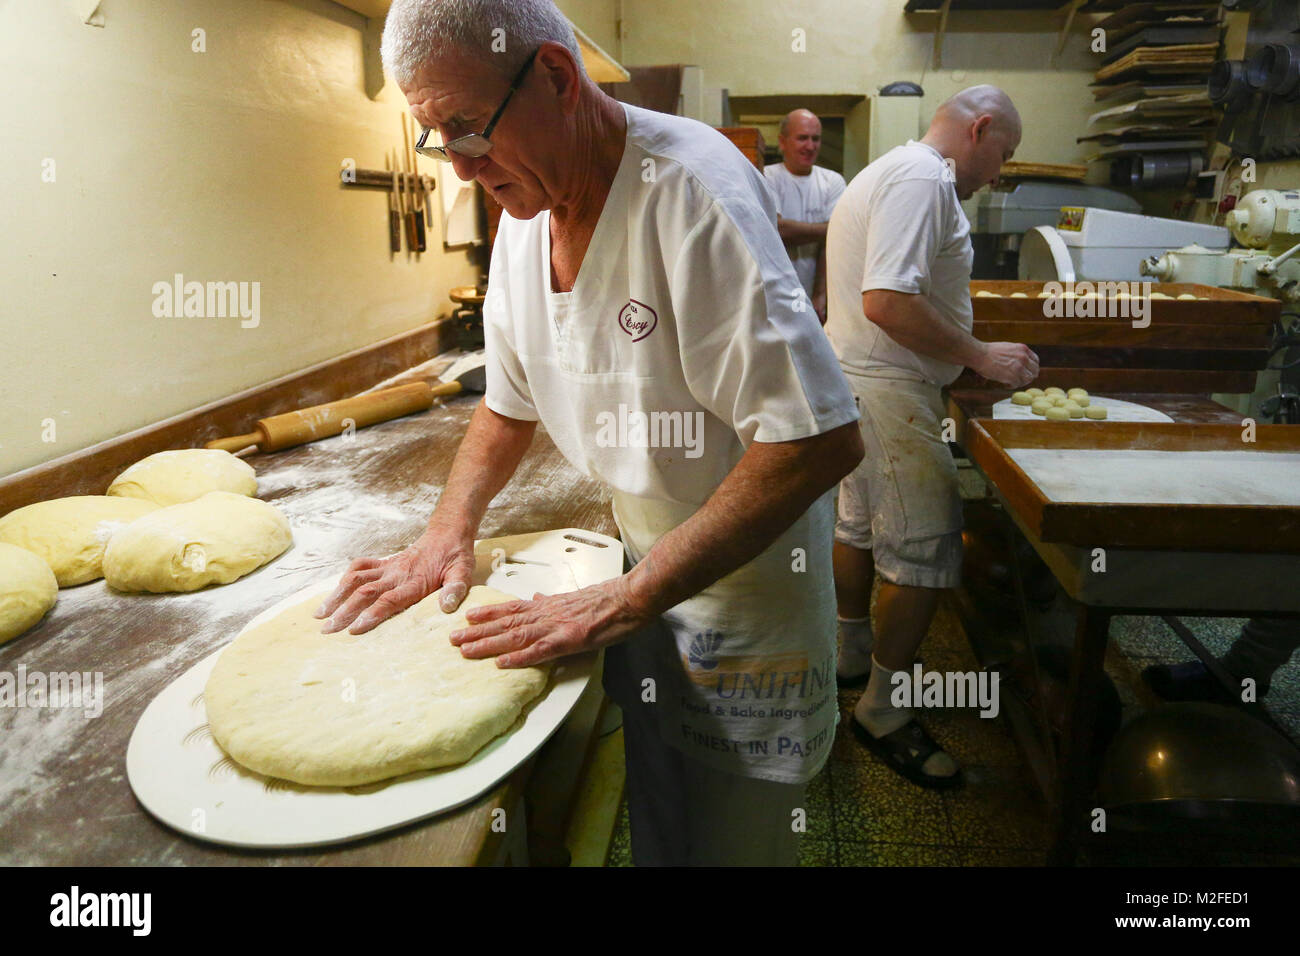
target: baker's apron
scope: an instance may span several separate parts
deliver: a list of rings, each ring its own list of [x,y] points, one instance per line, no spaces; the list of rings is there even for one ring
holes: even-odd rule
[[[664,741],[690,757],[724,771],[785,783],[804,783],[817,774],[829,755],[838,714],[835,677],[836,625],[831,553],[833,522],[832,491],[827,492],[759,557],[663,614],[659,620],[607,652],[605,688],[621,707],[652,707]],[[638,563],[660,537],[688,519],[698,506],[632,496],[614,491],[613,509],[630,564]]]

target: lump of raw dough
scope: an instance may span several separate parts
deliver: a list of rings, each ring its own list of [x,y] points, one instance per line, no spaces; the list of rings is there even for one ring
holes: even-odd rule
[[[1016,292],[1011,294],[1011,297],[1016,298],[1028,298],[1027,294],[1023,292]]]
[[[1102,420],[1107,418],[1107,409],[1103,406],[1090,406],[1084,409],[1084,413],[1087,418],[1095,420]]]
[[[55,605],[58,587],[54,573],[42,558],[23,548],[0,542],[0,645],[21,634],[38,622]]]
[[[1076,419],[1084,417],[1084,408],[1073,401],[1067,401],[1064,407],[1068,414],[1069,418]]]
[[[1035,398],[1026,391],[1018,391],[1013,394],[1012,399],[1013,404],[1020,405],[1031,405]]]
[[[1064,395],[1056,394],[1044,397],[1049,399],[1054,407],[1064,407],[1069,401]]]
[[[1042,388],[1032,387],[1026,390],[1027,394],[1034,398],[1040,398],[1044,396],[1044,392]]]
[[[1070,416],[1066,408],[1062,407],[1053,407],[1046,410],[1045,415],[1046,419],[1050,421],[1070,421]]]
[[[1030,407],[1032,413],[1040,416],[1045,414],[1047,410],[1053,407],[1050,399],[1044,397],[1034,399]]]
[[[257,484],[254,469],[241,459],[228,452],[215,449],[184,449],[155,453],[130,466],[114,480],[107,491],[108,495],[148,500],[160,505],[169,505],[192,501],[212,491],[224,491],[252,497],[257,495]]]
[[[1200,297],[1190,293],[1182,293],[1177,296],[1177,300],[1186,301],[1191,301],[1196,300]]]
[[[1049,386],[1044,391],[1045,396],[1054,396],[1056,395],[1065,396],[1066,394],[1065,390],[1059,387],[1053,386]]]
[[[546,689],[550,665],[504,670],[492,659],[467,659],[448,640],[448,632],[465,626],[468,609],[517,599],[488,587],[474,586],[456,613],[441,612],[437,591],[363,635],[321,633],[322,622],[312,616],[321,595],[303,600],[237,637],[220,655],[203,692],[206,717],[215,740],[234,761],[258,773],[309,785],[334,786],[361,785],[416,771],[462,763],[513,725],[526,705]]]
[[[39,502],[17,509],[0,519],[0,541],[28,550],[42,559],[54,573],[60,588],[86,583],[102,576],[102,558],[110,537],[137,519],[159,508],[153,502],[105,496],[72,496]]]
[[[976,293],[976,297],[995,297],[999,298],[1002,296],[998,293],[986,290],[981,290]]]
[[[1153,292],[1149,295],[1151,299],[1171,299],[1172,297],[1166,293],[1158,292]]]
[[[292,544],[292,534],[286,518],[273,506],[259,499],[216,490],[195,501],[161,508],[135,522],[111,538],[102,562],[107,585],[118,590],[160,592],[193,591],[211,584],[227,584],[249,573],[284,552]]]

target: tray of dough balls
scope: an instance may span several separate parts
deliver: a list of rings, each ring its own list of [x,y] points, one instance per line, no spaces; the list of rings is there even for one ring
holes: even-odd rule
[[[1019,391],[993,405],[993,418],[998,419],[1033,419],[1061,423],[1094,423],[1104,421],[1143,422],[1173,422],[1172,418],[1164,413],[1138,403],[1091,394],[1084,389],[1050,386]]]

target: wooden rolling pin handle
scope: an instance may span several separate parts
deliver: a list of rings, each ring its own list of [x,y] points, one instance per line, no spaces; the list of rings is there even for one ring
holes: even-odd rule
[[[424,381],[394,387],[259,420],[257,424],[266,439],[261,445],[262,452],[274,451],[336,435],[349,428],[357,429],[430,408],[433,402],[430,387]]]
[[[459,394],[462,390],[462,386],[460,382],[452,382],[432,386],[430,390],[433,397],[448,396],[453,396]]]
[[[205,443],[204,447],[208,449],[215,449],[227,451],[233,453],[251,445],[256,445],[263,441],[265,436],[258,431],[249,434],[218,439]]]

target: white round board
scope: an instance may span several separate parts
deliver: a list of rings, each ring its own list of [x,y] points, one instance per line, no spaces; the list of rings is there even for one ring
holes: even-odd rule
[[[547,690],[508,732],[489,743],[465,763],[356,787],[308,787],[245,770],[222,752],[209,732],[201,694],[221,650],[202,659],[160,692],[141,715],[128,744],[126,759],[129,783],[143,806],[159,821],[194,838],[231,846],[301,848],[349,841],[398,827],[459,807],[484,793],[530,757],[561,725],[588,684],[595,658],[594,652],[556,662]],[[617,539],[576,528],[477,541],[474,582],[529,599],[536,593],[562,593],[621,575],[624,550]],[[251,619],[240,634],[308,597],[328,594],[336,585],[340,575],[289,596]]]
[[[1107,421],[1114,422],[1173,422],[1172,418],[1164,413],[1140,404],[1101,396],[1090,395],[1090,404],[1107,408],[1108,417],[1104,420],[1099,420],[1084,418],[1071,420],[1072,424],[1082,422],[1092,424],[1101,424]],[[1031,419],[1039,421],[1047,421],[1044,417],[1032,413],[1030,406],[1014,404],[1010,397],[993,404],[993,419]]]

